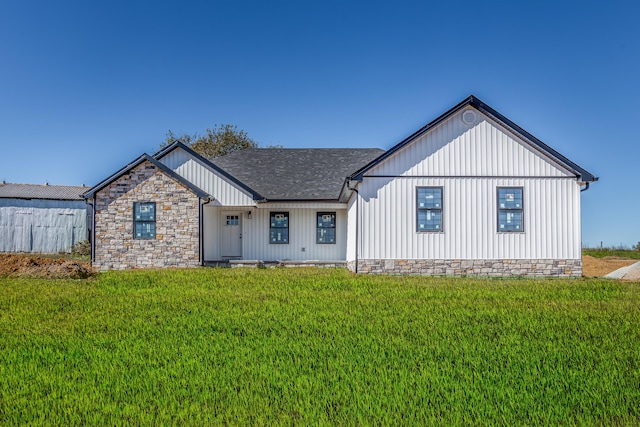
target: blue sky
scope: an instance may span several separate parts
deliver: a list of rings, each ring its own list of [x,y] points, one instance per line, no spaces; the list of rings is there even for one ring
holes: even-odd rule
[[[262,144],[289,147],[390,147],[472,93],[564,155],[602,179],[582,194],[583,244],[633,245],[640,241],[640,191],[635,179],[639,168],[640,81],[640,5],[631,1],[456,1],[452,2],[238,1],[26,1],[0,2],[0,179],[18,183],[95,184],[144,152],[154,153],[168,131],[198,133],[215,124],[232,122]]]

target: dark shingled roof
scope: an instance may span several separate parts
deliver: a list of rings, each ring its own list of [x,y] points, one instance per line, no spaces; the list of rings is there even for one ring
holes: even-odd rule
[[[33,184],[28,184],[0,183],[0,198],[25,199],[69,200],[83,200],[81,194],[89,189],[88,187],[82,186],[41,185]]]
[[[352,149],[340,148],[308,149],[256,148],[238,151],[212,160],[214,164],[242,182],[268,200],[338,200],[346,177],[381,155],[385,151],[380,149]]]

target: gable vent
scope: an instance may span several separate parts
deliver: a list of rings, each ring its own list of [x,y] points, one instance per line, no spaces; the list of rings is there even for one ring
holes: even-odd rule
[[[470,110],[466,110],[462,113],[461,118],[463,123],[468,126],[475,124],[476,120],[476,114],[474,111]]]

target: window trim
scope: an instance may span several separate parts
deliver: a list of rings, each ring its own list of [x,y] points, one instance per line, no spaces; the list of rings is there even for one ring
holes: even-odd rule
[[[316,212],[316,244],[337,244],[337,214],[335,211],[331,212],[327,211],[321,212]],[[330,229],[334,230],[334,242],[324,241],[319,241],[318,231],[323,229]],[[333,215],[333,227],[319,227],[318,220],[321,215]]]
[[[239,226],[240,224],[240,215],[236,214],[230,214],[232,215],[226,214],[225,217],[225,226]],[[232,223],[232,224],[229,223],[230,219],[231,218],[235,218],[236,223]],[[233,221],[233,219],[230,220]]]
[[[444,208],[444,186],[415,186],[415,225],[417,233],[444,233],[444,218],[443,214]],[[441,205],[439,209],[434,209],[420,208],[418,202],[418,194],[420,189],[439,189],[441,193]],[[419,210],[440,210],[440,229],[420,229],[419,225]]]
[[[133,228],[132,232],[134,240],[153,240],[157,239],[156,227],[157,217],[156,202],[150,202],[146,201],[142,202],[141,201],[137,202],[133,202],[133,209],[132,213],[133,221]],[[140,220],[136,218],[136,205],[153,205],[153,220]],[[136,226],[138,223],[142,224],[149,223],[153,223],[153,231],[154,229],[153,237],[138,237],[136,234]]]
[[[288,211],[270,211],[269,218],[269,244],[290,244],[290,216]],[[271,221],[272,217],[278,214],[282,214],[286,215],[287,221],[287,227],[271,227]],[[272,230],[276,230],[279,229],[287,229],[287,242],[279,241],[274,242],[271,238],[271,234]]]
[[[524,186],[496,186],[496,228],[498,233],[525,233],[525,228],[524,203],[525,197]],[[521,208],[500,208],[500,198],[499,194],[500,190],[504,190],[507,189],[520,190],[522,197]],[[521,230],[512,230],[500,229],[500,219],[499,219],[501,211],[510,212],[521,212]]]

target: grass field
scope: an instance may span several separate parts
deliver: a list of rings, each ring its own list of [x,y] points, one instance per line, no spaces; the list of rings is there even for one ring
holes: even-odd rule
[[[291,269],[211,269],[105,272],[90,280],[33,280],[0,278],[0,425],[118,425],[122,424],[235,425],[381,424],[386,425],[640,425],[640,284],[590,279],[561,280],[485,279],[355,276],[343,270]]]
[[[622,249],[616,249],[606,248],[602,249],[596,248],[585,249],[581,250],[583,255],[589,255],[595,258],[614,257],[626,258],[633,259],[640,259],[640,251],[636,250]]]

